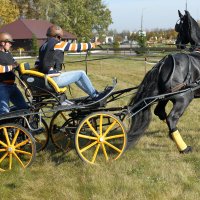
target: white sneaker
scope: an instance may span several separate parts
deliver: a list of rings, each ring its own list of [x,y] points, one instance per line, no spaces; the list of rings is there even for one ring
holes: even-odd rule
[[[66,99],[66,100],[61,103],[62,106],[69,106],[74,105],[74,103]]]

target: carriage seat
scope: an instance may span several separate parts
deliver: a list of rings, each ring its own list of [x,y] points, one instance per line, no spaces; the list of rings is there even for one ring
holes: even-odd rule
[[[34,93],[35,90],[36,94],[38,91],[43,92],[47,91],[59,94],[63,93],[66,91],[67,87],[60,88],[52,78],[47,75],[37,71],[35,68],[31,69],[29,63],[21,63],[19,67],[19,73],[20,77],[28,86],[33,93]]]

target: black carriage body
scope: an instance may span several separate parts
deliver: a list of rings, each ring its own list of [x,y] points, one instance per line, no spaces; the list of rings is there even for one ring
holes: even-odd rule
[[[45,78],[34,76],[35,75],[23,74],[25,75],[21,75],[20,78],[26,83],[28,87],[31,91],[33,95],[33,96],[41,94],[50,95],[50,93],[58,94],[55,91],[55,90],[52,86],[48,84],[47,80],[43,79]]]

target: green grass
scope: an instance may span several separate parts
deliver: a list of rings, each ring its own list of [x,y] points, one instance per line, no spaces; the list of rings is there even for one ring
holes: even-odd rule
[[[67,154],[57,151],[53,148],[37,154],[36,159],[32,166],[25,170],[17,169],[0,174],[0,180],[1,184],[0,191],[0,199],[4,200],[11,199],[43,200],[50,199],[55,200],[59,199],[82,200],[103,200],[131,200],[135,199],[140,200],[177,200],[181,199],[190,200],[195,200],[199,199],[200,193],[200,189],[199,185],[200,181],[200,138],[199,133],[200,129],[199,124],[200,117],[199,112],[199,100],[194,100],[183,115],[178,124],[179,130],[187,144],[192,145],[194,149],[193,153],[186,155],[180,155],[174,143],[169,139],[167,126],[153,115],[151,123],[145,134],[140,140],[137,145],[126,152],[121,158],[116,161],[99,165],[89,165],[82,162],[74,150],[71,151]],[[99,90],[103,89],[107,84],[111,84],[111,77],[118,77],[118,82],[117,89],[123,89],[134,86],[139,84],[144,76],[145,70],[144,62],[130,60],[116,59],[97,61],[88,63],[88,74],[92,81],[95,87]],[[77,63],[66,65],[67,70],[78,69],[85,69],[84,63]],[[85,95],[74,85],[72,93],[74,96]],[[129,97],[114,103],[116,106],[128,104]],[[147,69],[152,68],[148,64]],[[67,57],[68,60],[75,58]]]

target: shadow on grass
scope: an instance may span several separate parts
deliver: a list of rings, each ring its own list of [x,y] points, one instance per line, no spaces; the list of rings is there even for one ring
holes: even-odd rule
[[[10,189],[14,189],[18,187],[17,186],[15,183],[7,183],[9,184],[5,184],[4,186]]]
[[[75,148],[74,150],[73,148],[68,151],[64,151],[60,149],[58,149],[50,140],[49,143],[44,151],[48,152],[49,156],[49,160],[50,160],[55,163],[56,167],[57,166],[63,163],[68,162],[74,162],[78,160],[78,155],[76,156],[74,156],[75,152]]]
[[[153,137],[151,136],[158,138],[163,138],[163,136],[168,136],[168,133],[163,133],[163,135],[157,133],[161,132],[159,131],[161,130],[157,130],[155,131],[148,131],[144,134],[148,137]]]

